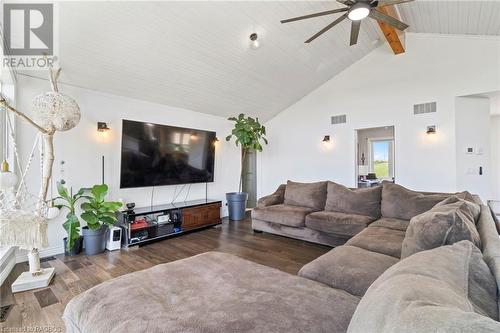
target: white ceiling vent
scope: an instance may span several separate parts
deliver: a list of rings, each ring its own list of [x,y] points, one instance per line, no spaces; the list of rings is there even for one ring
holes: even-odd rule
[[[414,105],[414,115],[430,113],[433,113],[437,111],[437,103],[435,102],[428,102],[430,103],[426,103],[418,104]]]
[[[346,123],[346,115],[344,114],[345,115],[340,115],[332,116],[331,119],[331,124],[339,124]]]

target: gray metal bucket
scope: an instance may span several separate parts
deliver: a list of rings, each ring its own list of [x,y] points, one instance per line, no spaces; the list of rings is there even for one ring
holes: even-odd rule
[[[91,230],[86,227],[82,227],[82,232],[84,240],[84,246],[86,255],[93,255],[98,254],[104,252],[106,243],[106,236],[108,229],[107,225],[103,225],[99,230]]]
[[[248,193],[242,192],[233,192],[229,193],[226,193],[227,205],[228,205],[229,219],[232,220],[241,220],[245,218],[246,205],[248,197]]]

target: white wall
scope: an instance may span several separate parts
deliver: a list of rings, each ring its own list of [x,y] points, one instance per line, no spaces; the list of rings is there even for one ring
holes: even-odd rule
[[[488,98],[474,97],[458,97],[456,100],[456,111],[455,118],[456,130],[455,134],[456,138],[456,154],[457,190],[466,190],[479,195],[484,202],[491,198],[491,190],[492,188],[490,162],[490,102]],[[466,153],[468,148],[472,148],[473,153]],[[480,174],[480,168],[482,168],[482,174]]]
[[[490,102],[491,114],[494,115],[500,115],[500,91],[498,91],[491,94],[487,94],[492,96],[488,97],[490,98]]]
[[[152,188],[119,189],[121,134],[121,119],[128,119],[215,131],[220,141],[217,145],[216,152],[214,183],[208,183],[208,198],[223,200],[226,192],[237,190],[240,164],[239,151],[232,143],[228,143],[223,139],[230,131],[233,125],[224,118],[142,101],[104,94],[68,86],[60,85],[60,91],[71,96],[78,102],[81,109],[82,119],[77,127],[67,132],[57,132],[55,139],[55,160],[53,172],[54,181],[61,179],[60,162],[65,161],[64,178],[69,186],[77,189],[101,182],[101,156],[105,155],[105,181],[110,187],[110,199],[122,198],[127,202],[135,202],[137,207],[150,205],[150,201]],[[18,108],[23,111],[30,110],[32,98],[37,94],[50,90],[48,82],[20,76],[18,84]],[[63,214],[49,223],[49,248],[40,253],[47,255],[52,255],[63,251],[62,242],[65,232],[62,226]],[[35,132],[31,127],[18,120],[17,139],[20,152],[25,160],[33,143]],[[173,198],[175,186],[155,187],[154,204],[169,203]],[[28,187],[36,194],[38,193],[40,177],[38,160],[36,160],[28,177]],[[205,198],[205,184],[192,184],[188,200]],[[107,122],[111,130],[104,139],[96,130],[98,120]],[[177,200],[182,202],[187,192],[187,186]],[[64,70],[61,78],[64,80]],[[223,214],[227,215],[224,208]]]
[[[490,117],[490,131],[491,167],[491,172],[492,176],[491,181],[492,185],[491,192],[491,199],[496,200],[500,200],[500,115],[495,115]]]
[[[416,34],[407,34],[406,41],[407,53],[396,56],[384,45],[374,51],[266,123],[270,144],[259,158],[259,195],[270,193],[281,183],[289,179],[300,181],[311,181],[329,179],[354,187],[355,173],[355,129],[395,125],[397,183],[417,190],[440,191],[456,191],[455,116],[455,97],[477,93],[500,90],[500,39]],[[437,101],[438,113],[413,116],[413,104]],[[347,114],[347,125],[330,125],[330,115]],[[437,125],[437,135],[425,135],[427,125]],[[322,145],[321,140],[327,134],[332,135],[333,143],[329,146]]]

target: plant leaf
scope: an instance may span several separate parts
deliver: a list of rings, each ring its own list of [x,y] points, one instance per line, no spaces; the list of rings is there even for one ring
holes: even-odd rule
[[[66,188],[61,182],[57,182],[57,190],[59,195],[63,198],[67,200],[69,200],[70,196]]]
[[[94,185],[91,190],[91,192],[93,195],[96,201],[103,201],[108,191],[108,186],[105,184],[101,184],[97,185]]]
[[[85,221],[88,223],[86,224],[92,225],[96,224],[99,222],[98,218],[96,214],[90,211],[86,211],[81,214],[81,218]]]
[[[116,221],[118,219],[107,216],[100,216],[99,219],[101,222],[111,225],[113,225]]]
[[[82,196],[85,190],[86,189],[81,188],[74,196],[73,194],[73,198],[76,199]]]
[[[63,226],[66,231],[68,236],[67,238],[66,249],[68,252],[72,250],[75,244],[75,242],[80,236],[80,223],[78,218],[75,214],[71,213],[70,213],[66,216],[67,220],[63,224]]]

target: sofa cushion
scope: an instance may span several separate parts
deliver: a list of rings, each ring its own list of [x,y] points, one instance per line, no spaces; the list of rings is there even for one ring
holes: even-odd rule
[[[342,291],[225,253],[209,252],[189,258],[155,266],[148,269],[124,275],[100,284],[76,296],[67,304],[63,317],[68,332],[114,333],[131,332],[160,332],[164,333],[197,332],[271,332],[314,332],[337,333],[345,332],[359,299]]]
[[[479,250],[470,241],[462,241],[451,246],[444,246],[432,250],[421,252],[401,261],[387,270],[371,285],[358,306],[348,328],[348,333],[390,332],[500,332],[496,301],[496,283]]]
[[[405,231],[407,230],[409,224],[409,220],[404,220],[392,218],[381,218],[370,224],[370,227],[383,227],[396,230]]]
[[[406,232],[402,247],[402,259],[415,253],[445,245],[450,245],[462,240],[468,240],[473,242],[476,246],[481,247],[480,237],[468,209],[466,201],[460,200],[453,203],[449,203],[444,205],[437,205],[429,211],[412,218]]]
[[[477,224],[477,229],[480,235],[482,247],[483,258],[493,274],[497,283],[497,295],[500,295],[500,240],[490,207],[481,204],[481,212],[479,220]],[[500,296],[497,300],[500,310]]]
[[[375,252],[391,256],[397,258],[401,258],[401,247],[406,232],[398,230],[382,227],[370,227],[365,229],[345,243],[348,245],[354,246]]]
[[[438,203],[449,197],[449,195],[443,194],[433,194],[425,195],[405,188],[405,187],[389,182],[383,182],[382,189],[382,193],[381,212],[383,217],[392,218],[396,218],[405,220],[409,220],[413,217],[429,210]]]
[[[339,184],[332,182],[328,182],[327,189],[327,195],[325,207],[325,211],[333,211],[351,214],[364,215],[375,218],[379,218],[381,215],[381,186],[353,190]]]
[[[266,207],[258,207],[253,209],[251,214],[252,218],[254,218],[265,221],[270,222],[286,225],[294,227],[303,227],[305,224],[305,216],[316,210],[310,208],[304,207],[295,206],[283,204],[279,204]]]
[[[332,247],[343,245],[349,237],[321,232],[305,227],[293,227],[281,224],[264,221],[257,219],[252,219],[252,229],[258,231],[274,234],[315,243],[326,245]]]
[[[481,205],[482,201],[481,203],[480,199],[476,199],[470,192],[466,191],[461,191],[463,192],[458,192],[454,194],[461,199],[474,203]]]
[[[327,233],[336,234],[346,236],[354,236],[367,227],[375,219],[368,216],[333,212],[321,211],[312,213],[306,216],[305,224],[308,228]]]
[[[468,200],[466,195],[461,194],[469,192],[463,192],[452,196],[438,203],[433,207],[446,205],[454,203],[461,202],[462,204],[460,209],[472,219],[476,225],[480,215],[481,209],[479,205],[473,201]]]
[[[285,184],[281,184],[276,191],[272,194],[263,197],[258,200],[257,205],[259,207],[265,207],[278,204],[282,204],[284,201],[284,194],[286,186]]]
[[[335,248],[311,262],[302,267],[298,274],[303,277],[323,283],[335,288],[344,290],[353,295],[359,296],[363,296],[370,285],[387,269],[398,262],[397,258],[359,248],[352,246],[341,246]]]
[[[318,210],[323,210],[325,204],[326,196],[326,182],[307,183],[303,183],[288,181],[286,187],[284,197],[284,203],[287,205],[292,205],[297,206],[306,207]]]

